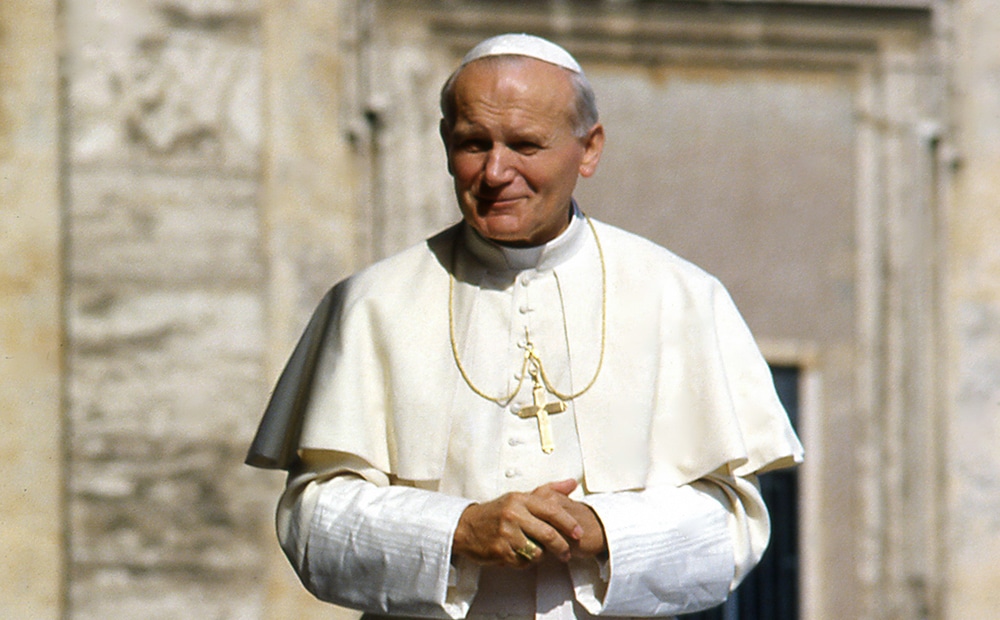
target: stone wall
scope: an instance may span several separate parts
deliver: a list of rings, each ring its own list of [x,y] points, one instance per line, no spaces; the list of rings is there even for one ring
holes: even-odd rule
[[[141,0],[96,1],[72,0],[63,3],[66,46],[66,274],[67,394],[68,610],[73,618],[247,618],[261,615],[265,549],[260,534],[268,529],[272,487],[240,463],[266,389],[267,276],[261,216],[262,57],[261,8],[256,2]]]
[[[0,618],[56,618],[60,609],[63,568],[62,542],[65,536],[61,487],[63,473],[61,392],[62,388],[61,277],[60,254],[62,236],[60,212],[58,78],[58,33],[55,3],[41,0],[6,0],[0,4],[0,473]]]
[[[943,24],[951,34],[954,45],[948,58],[952,100],[952,141],[942,156],[954,176],[948,212],[942,222],[949,232],[942,259],[948,261],[948,336],[952,389],[948,401],[949,418],[943,428],[949,433],[947,481],[949,491],[945,542],[950,578],[946,588],[947,618],[992,617],[1000,606],[1000,515],[1000,439],[1000,245],[997,241],[1000,228],[1000,47],[996,43],[996,33],[1000,31],[1000,4],[990,0],[965,0],[956,4],[953,18]]]

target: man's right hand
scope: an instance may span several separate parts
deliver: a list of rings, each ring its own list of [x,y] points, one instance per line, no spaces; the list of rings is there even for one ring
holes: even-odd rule
[[[530,493],[509,493],[489,502],[469,506],[461,516],[454,536],[453,553],[467,557],[480,564],[503,565],[525,568],[547,553],[567,562],[574,551],[581,547],[580,542],[586,538],[603,544],[603,529],[590,509],[567,498],[578,484],[571,479],[540,486]],[[588,521],[585,525],[577,515]],[[585,532],[584,525],[590,530]]]

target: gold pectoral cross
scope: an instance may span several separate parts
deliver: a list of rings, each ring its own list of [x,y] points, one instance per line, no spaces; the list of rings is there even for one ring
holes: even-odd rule
[[[537,417],[542,452],[548,454],[554,451],[554,444],[549,415],[566,411],[566,404],[562,401],[547,402],[545,388],[539,378],[537,368],[532,368],[530,372],[533,382],[533,404],[521,408],[518,412],[518,416],[522,418]]]

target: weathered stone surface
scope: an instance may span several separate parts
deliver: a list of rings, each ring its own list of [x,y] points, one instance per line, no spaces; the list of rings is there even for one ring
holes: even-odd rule
[[[175,0],[74,0],[65,4],[68,43],[72,51],[68,59],[72,77],[68,86],[73,137],[70,146],[71,158],[78,164],[112,161],[135,164],[252,170],[256,167],[261,130],[261,83],[258,8],[256,2],[183,2]]]
[[[234,442],[249,440],[265,387],[262,381],[264,343],[260,300],[245,292],[152,292],[144,294],[112,293],[104,290],[95,292],[101,311],[85,309],[74,317],[74,370],[71,385],[74,436],[87,441],[96,434],[130,431],[155,436],[186,437],[194,441],[224,438]]]
[[[988,0],[961,2],[954,13],[954,90],[952,102],[956,122],[955,145],[958,166],[954,178],[954,191],[949,218],[949,244],[951,309],[950,338],[955,383],[948,424],[948,529],[944,541],[949,570],[948,618],[994,616],[1000,603],[1000,454],[996,448],[1000,443],[1000,244],[996,243],[1000,225],[1000,147],[1000,52],[991,35],[1000,27],[1000,6]]]
[[[251,474],[241,463],[265,398],[266,278],[260,210],[261,54],[257,4],[240,2],[128,1],[98,4],[82,0],[66,3],[69,79],[67,258],[68,405],[69,605],[73,618],[259,617],[267,548],[261,545],[262,532],[269,530],[275,492],[271,481]]]
[[[65,529],[62,509],[63,422],[61,404],[62,379],[61,288],[60,257],[62,239],[59,186],[58,31],[56,2],[41,0],[5,0],[0,3],[0,465],[0,618],[55,619],[60,613],[63,580],[62,545]]]
[[[950,527],[945,537],[951,571],[950,617],[958,618],[978,616],[982,610],[1000,607],[1000,586],[997,575],[1000,559],[1000,455],[996,449],[1000,442],[1000,336],[995,331],[1000,322],[1000,301],[970,301],[962,304],[956,317],[962,331],[957,355],[959,383],[957,387],[956,414],[949,424],[951,435],[949,442]]]
[[[69,488],[74,501],[71,512],[71,603],[74,618],[106,618],[122,612],[127,617],[202,617],[235,618],[258,617],[262,603],[261,569],[268,547],[261,545],[261,532],[272,529],[273,485],[241,464],[245,444],[194,442],[184,437],[148,438],[127,430],[116,435],[109,433],[79,446]]]
[[[264,480],[242,465],[244,444],[192,442],[184,438],[145,438],[137,433],[124,432],[114,435],[109,433],[78,448],[78,464],[68,485],[78,503],[73,513],[75,536],[72,556],[79,567],[121,566],[136,571],[188,572],[205,580],[222,578],[212,573],[237,573],[243,580],[252,577],[254,564],[260,561],[261,550],[256,537],[265,513],[259,509],[274,503],[263,498]]]
[[[82,172],[71,177],[75,205],[68,219],[73,231],[71,271],[72,278],[99,286],[101,282],[128,283],[133,286],[194,287],[208,288],[258,285],[264,281],[264,267],[261,256],[261,229],[257,204],[258,182],[250,178],[233,178],[223,175],[159,174],[152,171],[140,172],[113,166],[100,173]]]

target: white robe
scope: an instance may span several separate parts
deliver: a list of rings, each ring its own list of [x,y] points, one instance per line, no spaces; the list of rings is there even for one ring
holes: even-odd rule
[[[370,612],[420,616],[506,615],[568,617],[592,614],[623,616],[669,615],[717,604],[760,557],[769,534],[766,511],[755,486],[755,473],[799,462],[802,450],[774,393],[769,371],[731,300],[717,280],[658,246],[610,226],[594,222],[605,255],[607,292],[602,292],[600,258],[594,236],[577,212],[568,231],[541,249],[512,251],[489,244],[461,225],[353,276],[333,289],[305,335],[276,390],[268,416],[302,413],[301,433],[295,428],[268,454],[257,441],[247,462],[282,465],[300,459],[279,509],[279,536],[304,583],[319,597]],[[450,543],[458,517],[468,504],[569,476],[581,481],[578,498],[592,506],[606,527],[610,565],[575,561],[567,568],[543,563],[530,589],[516,583],[525,575],[451,563]],[[537,422],[513,414],[531,398],[529,379],[506,407],[476,395],[457,370],[450,343],[448,285],[452,265],[457,278],[453,316],[458,354],[474,385],[492,396],[508,395],[518,384],[526,332],[542,359],[552,384],[566,394],[585,387],[601,363],[602,317],[606,314],[603,363],[593,388],[570,401],[567,412],[551,416],[557,452],[544,456],[537,445]]]

